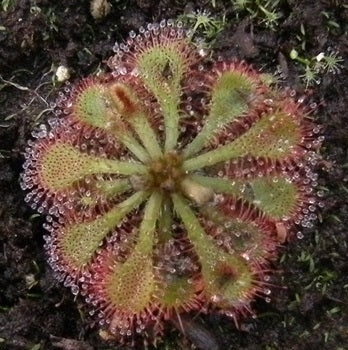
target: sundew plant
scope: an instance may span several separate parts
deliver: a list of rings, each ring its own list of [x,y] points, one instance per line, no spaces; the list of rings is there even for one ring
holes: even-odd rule
[[[308,109],[291,97],[289,93],[270,86],[259,72],[244,62],[220,59],[216,60],[201,57],[181,24],[168,20],[139,29],[139,33],[131,32],[125,42],[115,46],[115,55],[108,60],[110,72],[98,77],[87,77],[72,86],[68,84],[58,98],[54,117],[34,131],[25,153],[26,160],[21,180],[23,189],[28,191],[25,200],[36,210],[47,215],[45,246],[50,264],[58,280],[84,299],[102,329],[118,341],[130,343],[146,338],[154,342],[163,334],[165,323],[186,314],[194,315],[200,312],[222,313],[237,323],[239,318],[252,313],[251,303],[258,295],[268,299],[271,292],[269,279],[282,244],[289,238],[302,236],[301,227],[311,227],[316,217],[314,212],[319,202],[315,188],[317,176],[313,170],[318,158],[317,153],[321,140],[319,127],[310,121]]]

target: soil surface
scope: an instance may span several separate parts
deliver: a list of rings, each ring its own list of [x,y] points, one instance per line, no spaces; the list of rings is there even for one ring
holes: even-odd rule
[[[18,179],[23,161],[23,152],[32,130],[48,116],[62,86],[55,78],[56,67],[63,65],[69,68],[72,82],[105,68],[103,61],[111,55],[114,42],[123,40],[130,30],[135,30],[146,23],[179,16],[197,9],[206,9],[217,19],[225,18],[225,25],[208,45],[219,55],[242,58],[267,73],[278,73],[280,86],[289,86],[300,97],[304,96],[308,102],[318,104],[313,119],[324,127],[325,141],[321,151],[323,159],[318,169],[319,186],[323,193],[325,206],[321,210],[316,228],[304,232],[304,239],[296,239],[286,246],[279,262],[274,266],[276,270],[270,303],[258,299],[254,304],[257,317],[241,320],[239,331],[231,322],[220,316],[201,316],[184,324],[196,347],[207,350],[219,349],[274,350],[348,349],[348,142],[347,67],[341,62],[340,72],[335,74],[324,72],[318,76],[318,84],[308,88],[300,77],[304,72],[304,66],[290,58],[289,53],[294,48],[304,57],[309,59],[323,52],[337,51],[339,56],[346,59],[348,48],[347,36],[348,10],[343,0],[280,0],[277,8],[280,18],[273,28],[269,28],[261,12],[235,11],[230,0],[221,1],[113,0],[110,14],[97,20],[91,16],[89,1],[1,0],[0,6],[0,71],[0,349],[13,350],[29,349],[34,350],[64,349],[68,350],[125,349],[109,344],[101,338],[78,297],[76,302],[70,292],[54,280],[50,269],[45,261],[42,224],[44,219],[30,210],[24,202]],[[191,349],[193,344],[170,324],[167,335],[160,349]],[[254,10],[256,1],[247,1]]]

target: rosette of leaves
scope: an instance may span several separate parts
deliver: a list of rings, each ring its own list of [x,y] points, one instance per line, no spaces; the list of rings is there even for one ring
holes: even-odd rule
[[[221,312],[234,319],[251,312],[250,304],[254,296],[270,294],[267,278],[270,262],[276,258],[281,242],[292,235],[295,225],[310,226],[315,217],[313,213],[316,197],[314,190],[316,175],[312,170],[316,157],[318,127],[308,122],[306,110],[284,92],[273,89],[264,82],[263,76],[244,62],[205,60],[199,56],[185,31],[173,21],[163,21],[140,29],[139,34],[131,32],[126,42],[115,46],[115,55],[108,60],[111,72],[102,77],[85,78],[57,100],[57,116],[33,134],[37,140],[29,142],[22,178],[22,187],[29,191],[25,200],[40,212],[48,214],[45,226],[49,233],[45,236],[48,260],[58,278],[76,294],[83,296],[104,329],[125,341],[146,335],[155,340],[163,329],[164,322],[188,312]]]

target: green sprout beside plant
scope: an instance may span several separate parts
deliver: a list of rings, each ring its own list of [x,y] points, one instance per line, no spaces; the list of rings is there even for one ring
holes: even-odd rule
[[[5,11],[11,10],[14,6],[15,4],[15,0],[1,0],[1,4],[0,2],[1,8],[4,12]]]
[[[303,66],[305,71],[299,78],[302,78],[306,86],[306,88],[320,82],[321,75],[329,73],[335,74],[339,73],[342,67],[343,59],[339,56],[337,52],[332,52],[326,53],[322,52],[315,56],[311,58],[301,57],[296,49],[292,49],[290,53],[290,58]]]
[[[191,29],[191,36],[203,36],[205,45],[212,46],[218,36],[224,29],[226,25],[226,20],[224,15],[221,19],[217,19],[211,15],[209,11],[205,10],[202,11],[198,10],[192,13],[185,14],[179,17],[179,20],[183,22],[183,24]]]
[[[234,10],[238,16],[243,16],[248,15],[252,19],[256,19],[258,23],[272,30],[276,30],[278,23],[282,16],[279,7],[281,0],[231,0],[232,5]]]

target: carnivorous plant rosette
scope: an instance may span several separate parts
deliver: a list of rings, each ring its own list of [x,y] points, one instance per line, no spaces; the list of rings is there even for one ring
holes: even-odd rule
[[[58,279],[71,289],[73,294],[83,296],[101,326],[116,337],[127,341],[143,335],[155,339],[162,333],[164,322],[190,312],[220,312],[237,321],[240,316],[251,313],[250,304],[256,296],[266,296],[270,293],[269,284],[270,262],[276,258],[281,244],[302,226],[310,227],[316,216],[314,212],[318,201],[315,189],[317,175],[312,171],[317,158],[316,151],[320,143],[319,128],[309,121],[306,109],[285,91],[280,91],[266,84],[261,74],[244,62],[225,60],[214,61],[201,57],[184,29],[173,21],[164,21],[140,29],[139,34],[131,32],[125,43],[115,46],[115,55],[107,62],[112,72],[100,77],[89,77],[63,92],[57,102],[56,116],[33,133],[37,140],[29,141],[21,184],[28,192],[25,199],[40,213],[48,214],[45,227],[50,233],[45,236],[48,259]]]

